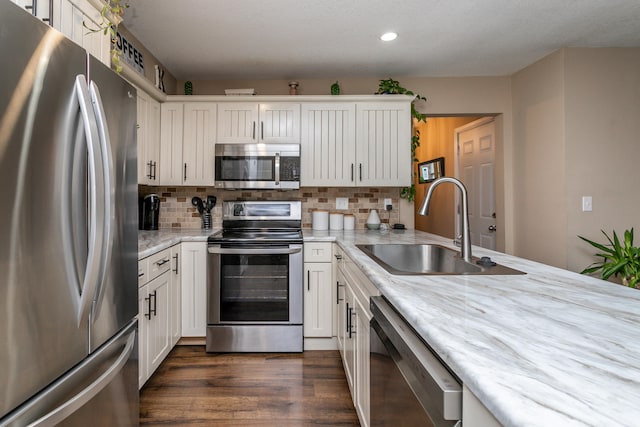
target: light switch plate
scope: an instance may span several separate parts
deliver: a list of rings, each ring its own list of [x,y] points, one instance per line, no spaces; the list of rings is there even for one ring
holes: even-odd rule
[[[593,205],[592,196],[583,196],[582,199],[582,211],[585,212],[591,212],[593,209]]]
[[[339,210],[347,210],[348,208],[348,198],[344,197],[340,197],[336,198],[336,209]]]
[[[384,201],[384,210],[386,210],[386,207],[390,205],[392,205],[392,199],[390,198],[385,198]]]

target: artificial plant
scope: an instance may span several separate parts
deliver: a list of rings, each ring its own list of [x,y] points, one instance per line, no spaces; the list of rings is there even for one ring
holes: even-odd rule
[[[92,32],[96,32],[101,31],[105,34],[109,34],[111,42],[111,48],[110,50],[112,67],[119,75],[122,71],[121,58],[122,52],[117,49],[117,39],[118,27],[125,9],[129,7],[128,1],[124,0],[104,0],[104,4],[101,10],[101,15],[102,21],[98,28],[91,28],[83,21],[83,26]],[[110,16],[117,18],[115,19],[110,19]]]
[[[411,104],[411,117],[419,122],[426,122],[426,114],[423,114],[417,111],[415,107],[415,101],[426,101],[426,98],[407,89],[401,86],[399,82],[391,78],[380,80],[377,94],[401,94],[414,96],[414,99]],[[415,186],[415,171],[414,169],[412,183],[410,187],[403,187],[400,192],[400,197],[405,198],[411,203],[415,198],[416,191]],[[420,145],[420,133],[418,129],[413,128],[411,142],[411,150],[412,162],[418,162],[416,155],[416,150]]]
[[[602,261],[592,264],[581,272],[583,274],[591,274],[600,271],[601,279],[608,280],[611,276],[616,277],[620,276],[622,280],[622,284],[633,288],[637,288],[640,281],[640,248],[633,246],[634,232],[633,228],[624,231],[624,238],[622,243],[614,230],[612,240],[607,233],[601,230],[609,243],[601,244],[593,241],[581,236],[579,238],[601,251],[594,255],[602,258]]]

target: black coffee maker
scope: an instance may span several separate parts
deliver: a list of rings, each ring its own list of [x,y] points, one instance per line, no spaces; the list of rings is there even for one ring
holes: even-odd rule
[[[160,197],[155,194],[151,194],[139,199],[139,230],[157,230],[158,228],[159,219]]]

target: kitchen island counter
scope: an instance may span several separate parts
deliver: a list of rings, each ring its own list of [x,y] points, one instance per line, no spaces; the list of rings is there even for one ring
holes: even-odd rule
[[[305,241],[335,241],[432,348],[504,426],[637,426],[640,411],[634,399],[640,389],[640,291],[553,267],[473,246],[473,256],[489,256],[495,261],[528,274],[513,276],[392,276],[354,245],[359,244],[403,243],[435,243],[457,250],[448,239],[414,230],[390,231],[321,232],[304,230]]]

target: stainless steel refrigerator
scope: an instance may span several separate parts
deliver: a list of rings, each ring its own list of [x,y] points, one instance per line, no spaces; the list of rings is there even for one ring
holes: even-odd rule
[[[136,92],[134,88],[60,33],[39,21],[7,0],[0,0],[0,227],[0,426],[127,426],[138,425],[137,324],[137,274]]]

